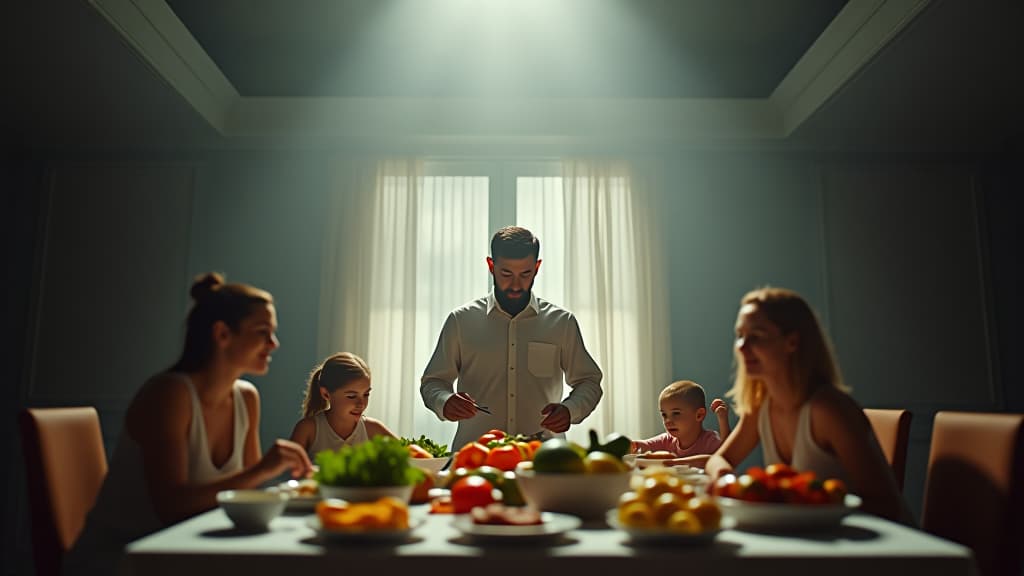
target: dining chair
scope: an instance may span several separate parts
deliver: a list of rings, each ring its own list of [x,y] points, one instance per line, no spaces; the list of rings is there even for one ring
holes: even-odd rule
[[[97,411],[92,407],[64,407],[60,408],[31,408],[22,410],[19,417],[31,517],[33,555],[37,576],[59,575],[64,557],[81,532],[87,514],[93,504],[107,472],[107,460]]]
[[[902,493],[904,485],[907,452],[912,415],[911,411],[900,409],[876,409],[864,408],[864,412],[870,423],[875,435],[879,442],[886,458],[892,468],[899,488]]]
[[[964,544],[973,550],[981,576],[1021,575],[1023,567],[1024,515],[1024,414],[1006,414],[941,411],[935,415],[922,512],[922,528],[931,533]]]

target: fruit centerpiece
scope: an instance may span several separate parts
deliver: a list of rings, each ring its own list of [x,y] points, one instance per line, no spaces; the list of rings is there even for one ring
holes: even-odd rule
[[[548,439],[535,450],[532,462],[519,465],[516,470],[517,478],[524,498],[527,503],[541,510],[571,514],[584,518],[598,518],[615,505],[620,495],[629,489],[630,469],[621,459],[629,451],[630,439],[618,434],[609,435],[603,441],[591,430],[589,447],[585,448],[563,439]]]

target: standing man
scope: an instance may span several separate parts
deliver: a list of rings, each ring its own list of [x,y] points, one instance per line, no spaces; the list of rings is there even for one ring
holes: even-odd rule
[[[433,354],[421,378],[421,395],[425,405],[443,420],[458,421],[458,429],[452,447],[455,452],[493,427],[513,434],[533,434],[543,430],[558,434],[564,433],[573,424],[578,424],[594,410],[602,395],[602,372],[585,348],[576,319],[570,312],[536,297],[531,291],[540,265],[538,239],[526,228],[510,226],[498,230],[491,240],[491,256],[486,260],[493,279],[493,293],[458,308],[448,315]],[[565,399],[561,399],[563,374],[572,391]],[[453,391],[457,379],[459,392]]]

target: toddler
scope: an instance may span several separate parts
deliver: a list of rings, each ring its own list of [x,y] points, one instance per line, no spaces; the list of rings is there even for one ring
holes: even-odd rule
[[[676,457],[666,461],[667,465],[684,464],[702,468],[709,456],[718,449],[729,432],[728,409],[725,402],[717,398],[711,402],[711,411],[715,413],[721,433],[703,428],[703,422],[707,413],[705,406],[706,398],[704,389],[697,383],[686,380],[680,380],[672,383],[664,388],[659,397],[660,412],[666,432],[651,438],[633,442],[633,451],[642,453],[658,451],[672,453]]]

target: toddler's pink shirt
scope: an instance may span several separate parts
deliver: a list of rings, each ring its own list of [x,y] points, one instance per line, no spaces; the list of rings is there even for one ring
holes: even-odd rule
[[[723,442],[718,433],[712,430],[703,430],[694,443],[686,448],[681,447],[678,440],[666,432],[654,437],[644,440],[636,440],[636,448],[638,453],[665,450],[673,453],[678,457],[683,457],[697,455],[712,454],[720,447]]]

